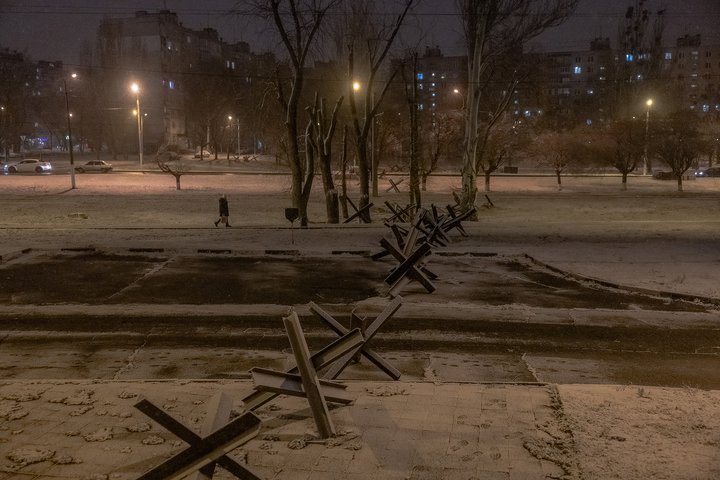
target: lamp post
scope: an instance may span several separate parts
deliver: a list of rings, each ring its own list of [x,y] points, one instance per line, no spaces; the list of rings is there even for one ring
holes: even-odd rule
[[[63,76],[63,83],[66,107],[67,124],[68,132],[68,142],[70,158],[70,167],[71,189],[76,189],[75,171],[74,164],[74,156],[72,139],[71,120],[71,114],[69,108],[69,102],[66,79]],[[77,74],[73,73],[70,77],[74,79],[77,78]]]
[[[138,133],[139,155],[140,167],[143,168],[143,132],[142,117],[140,105],[140,88],[137,83],[133,83],[130,88],[132,92],[136,94],[136,105],[138,128]]]
[[[238,118],[236,122],[237,132],[237,138],[236,153],[239,157],[240,143],[240,123]],[[231,127],[233,118],[231,115],[228,115],[228,120],[229,120]]]
[[[461,99],[461,104],[460,111],[464,111],[465,107],[465,97],[460,90],[461,89],[455,88],[453,90],[453,94],[458,95],[460,95]]]
[[[644,157],[643,171],[643,175],[648,175],[648,153],[649,133],[649,129],[650,109],[653,103],[653,99],[647,99],[646,103],[647,109],[646,113],[645,132],[644,152],[643,159]]]
[[[0,110],[2,114],[2,144],[4,160],[4,163],[7,163],[7,144],[6,146],[7,141],[6,136],[7,136],[6,131],[5,107],[6,106],[0,106]]]
[[[377,166],[375,162],[375,116],[374,114],[371,120],[370,141],[371,149],[370,154],[372,186],[372,197],[379,197],[378,188]],[[353,92],[357,92],[361,89],[361,85],[359,81],[354,81],[352,85]],[[374,95],[374,91],[371,90],[371,108],[374,108],[375,100]]]

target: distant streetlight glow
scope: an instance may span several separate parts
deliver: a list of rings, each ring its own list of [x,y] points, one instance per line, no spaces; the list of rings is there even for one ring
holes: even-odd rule
[[[460,111],[464,111],[465,109],[465,97],[462,93],[459,88],[454,88],[453,90],[453,94],[458,95],[462,96],[461,97],[462,104],[461,105]]]
[[[237,132],[237,138],[236,153],[239,157],[240,151],[240,122],[238,118],[236,122]],[[233,116],[228,114],[227,118],[230,125],[231,127],[232,125]]]
[[[648,159],[649,128],[650,110],[653,103],[653,99],[649,98],[646,102],[647,109],[646,114],[645,131],[644,154],[643,175],[647,175],[649,170]]]
[[[130,87],[131,91],[136,94],[136,110],[133,111],[134,115],[137,116],[138,126],[138,133],[139,155],[140,166],[142,169],[143,163],[143,127],[142,116],[140,106],[140,86],[136,83],[132,83]]]
[[[72,140],[71,119],[72,115],[70,112],[66,78],[63,76],[63,85],[65,98],[67,123],[68,133],[67,137],[68,141],[70,160],[70,167],[71,189],[76,189],[75,173],[74,162],[74,156]],[[76,79],[78,75],[74,73],[70,75],[72,79]]]
[[[0,111],[2,114],[2,146],[3,150],[4,162],[7,163],[7,154],[8,154],[5,137],[6,122],[5,119],[5,106],[0,106]]]
[[[354,81],[352,84],[353,91],[357,92],[358,91],[361,89],[361,85],[359,81]]]

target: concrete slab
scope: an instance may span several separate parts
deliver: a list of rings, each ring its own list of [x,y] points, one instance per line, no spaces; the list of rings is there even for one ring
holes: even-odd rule
[[[349,382],[349,390],[356,398],[354,404],[330,409],[339,435],[326,441],[317,440],[314,424],[306,401],[294,398],[282,398],[256,412],[264,419],[260,435],[230,455],[248,465],[264,478],[312,479],[339,478],[418,479],[433,478],[481,478],[490,472],[497,474],[494,478],[544,478],[546,471],[559,471],[563,466],[556,462],[546,465],[523,445],[545,441],[546,448],[553,448],[541,430],[554,421],[550,386],[364,382]],[[199,432],[208,400],[221,389],[237,399],[253,387],[246,381],[95,382],[89,381],[0,382],[0,479],[5,480],[30,476],[36,479],[134,479],[186,445],[132,407],[141,394]],[[219,469],[215,479],[232,478]],[[559,450],[555,455],[567,455]]]

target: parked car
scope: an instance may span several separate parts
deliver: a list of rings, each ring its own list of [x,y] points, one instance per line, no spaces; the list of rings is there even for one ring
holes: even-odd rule
[[[676,180],[677,176],[671,171],[656,171],[652,174],[654,179],[663,180]]]
[[[12,174],[17,173],[35,172],[36,173],[46,173],[52,171],[52,165],[48,162],[37,159],[25,159],[17,162],[4,165],[4,172]]]
[[[696,171],[695,174],[696,177],[720,177],[720,166],[715,166],[717,167],[710,167],[706,169]]]
[[[201,152],[202,154],[202,158],[209,158],[211,157],[211,153],[210,152],[206,150],[202,150],[202,152],[199,151],[194,154],[194,158],[201,158]]]
[[[81,165],[75,167],[76,172],[80,173],[93,172],[109,173],[113,170],[113,166],[109,163],[104,161],[98,160],[93,160]]]

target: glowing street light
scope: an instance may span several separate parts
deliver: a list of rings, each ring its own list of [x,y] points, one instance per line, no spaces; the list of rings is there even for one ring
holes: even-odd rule
[[[6,130],[6,124],[5,115],[6,111],[5,106],[0,106],[0,111],[2,114],[2,145],[4,158],[4,162],[7,163],[7,155]]]
[[[643,175],[648,175],[648,154],[649,132],[649,128],[650,110],[653,103],[653,99],[649,98],[646,102],[647,109],[646,114],[645,131],[644,154]]]
[[[237,139],[236,154],[239,155],[240,153],[240,123],[238,118],[236,122],[237,130]],[[233,115],[229,115],[227,116],[230,126],[232,126]]]
[[[68,133],[68,142],[70,158],[70,167],[71,189],[76,189],[73,146],[72,142],[71,119],[72,115],[69,109],[69,102],[66,79],[63,76],[63,85],[65,98],[66,108],[67,123]],[[72,79],[77,79],[78,75],[74,73],[71,76]]]
[[[136,111],[134,112],[137,116],[138,124],[138,132],[139,154],[140,166],[142,169],[143,163],[143,133],[142,118],[140,104],[140,86],[136,83],[132,83],[130,88],[132,92],[136,94]]]
[[[370,133],[371,135],[370,142],[371,146],[370,153],[371,172],[372,184],[372,193],[373,197],[379,197],[378,184],[378,177],[377,166],[375,160],[375,117],[383,114],[381,112],[380,114],[374,115],[371,120],[371,129]],[[363,85],[358,81],[353,81],[352,86],[353,93],[361,90]],[[375,108],[375,101],[374,90],[371,90],[371,108]]]
[[[464,111],[465,107],[465,96],[464,96],[459,88],[454,88],[453,90],[453,94],[455,95],[459,95],[461,98],[461,106],[460,111]]]

